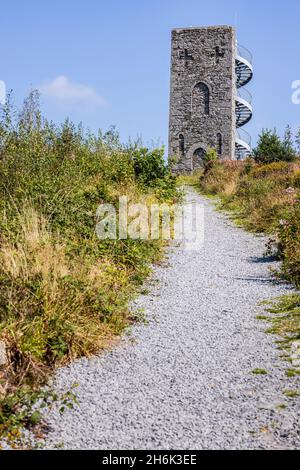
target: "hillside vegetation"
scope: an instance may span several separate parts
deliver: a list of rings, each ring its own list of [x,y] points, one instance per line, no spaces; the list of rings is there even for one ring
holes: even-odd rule
[[[128,195],[129,201],[146,203],[173,202],[179,198],[175,180],[164,163],[163,149],[150,150],[136,144],[122,145],[114,129],[96,136],[67,120],[60,126],[41,118],[37,92],[31,92],[21,111],[16,111],[9,100],[1,110],[0,135],[0,340],[5,346],[9,364],[0,370],[0,432],[4,433],[32,421],[26,410],[28,400],[32,405],[32,391],[46,380],[50,372],[57,366],[85,355],[93,354],[106,347],[135,319],[129,308],[129,303],[150,271],[150,264],[160,259],[163,245],[162,241],[116,240],[99,240],[95,234],[96,210],[100,203],[111,203],[117,206],[119,196]]]

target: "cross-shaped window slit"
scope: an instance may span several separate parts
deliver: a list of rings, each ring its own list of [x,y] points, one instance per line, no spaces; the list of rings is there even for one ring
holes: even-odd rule
[[[216,46],[215,51],[216,63],[219,64],[220,60],[221,57],[222,59],[225,55],[225,50],[220,48],[219,46]]]
[[[188,62],[188,61],[193,60],[193,57],[191,53],[186,49],[185,50],[180,52],[180,59],[184,59],[185,60],[185,64],[189,63]]]

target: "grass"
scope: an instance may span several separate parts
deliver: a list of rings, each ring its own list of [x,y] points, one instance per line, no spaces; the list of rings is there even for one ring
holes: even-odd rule
[[[286,372],[286,376],[290,378],[292,378],[296,377],[300,375],[300,371],[296,369],[288,369]]]
[[[292,390],[286,390],[285,389],[284,394],[287,398],[298,398],[300,395],[300,391]]]
[[[185,186],[185,185],[193,187],[197,189],[199,188],[199,179],[203,172],[202,170],[197,170],[199,171],[195,171],[192,175],[182,175],[178,176],[177,181],[178,186]]]
[[[300,339],[300,296],[297,294],[292,294],[275,299],[269,303],[267,310],[272,315],[267,319],[271,323],[271,327],[268,331],[282,338],[282,344],[286,348],[290,348],[292,344]]]
[[[120,196],[126,195],[129,201],[146,205],[179,202],[181,195],[165,163],[163,149],[147,149],[135,143],[123,145],[114,129],[94,135],[68,121],[58,126],[44,119],[40,113],[37,94],[32,92],[20,111],[14,110],[9,99],[0,115],[0,340],[5,346],[9,365],[0,371],[0,433],[9,435],[10,429],[30,423],[32,399],[56,368],[82,356],[89,356],[111,346],[126,328],[143,317],[141,312],[132,312],[128,306],[151,271],[151,264],[161,261],[166,243],[161,240],[138,240],[130,238],[123,240],[99,240],[95,231],[97,221],[96,212],[100,203],[111,204],[116,207]]]
[[[253,370],[252,369],[252,374],[257,375],[266,375],[269,373],[264,369],[257,368]]]
[[[276,407],[276,409],[280,411],[281,410],[285,410],[287,407],[287,405],[285,404],[278,404]]]
[[[268,321],[269,319],[269,317],[265,315],[257,315],[256,318],[258,320],[264,321]]]

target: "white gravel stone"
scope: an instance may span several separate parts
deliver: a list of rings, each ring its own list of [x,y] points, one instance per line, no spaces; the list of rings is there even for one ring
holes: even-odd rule
[[[75,382],[80,383],[77,392],[79,405],[61,416],[55,407],[46,415],[50,430],[43,445],[44,449],[63,445],[65,449],[291,449],[300,448],[299,435],[299,400],[286,398],[283,394],[284,389],[295,389],[299,383],[297,378],[286,378],[285,371],[287,364],[280,359],[274,337],[264,332],[266,325],[255,317],[261,312],[260,301],[291,292],[291,286],[275,280],[269,269],[277,264],[263,257],[266,239],[248,233],[232,225],[224,215],[217,212],[212,202],[190,191],[186,198],[205,204],[205,245],[200,252],[187,252],[181,247],[174,247],[169,250],[167,266],[155,267],[153,278],[160,282],[150,282],[150,293],[139,298],[135,306],[145,308],[148,324],[136,325],[116,348],[92,359],[83,359],[57,371],[55,386],[58,391],[67,390]],[[255,375],[251,373],[254,368],[267,369],[268,375]]]

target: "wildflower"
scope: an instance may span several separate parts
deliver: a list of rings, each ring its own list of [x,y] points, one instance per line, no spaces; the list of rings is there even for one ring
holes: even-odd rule
[[[286,194],[294,194],[295,193],[295,189],[292,187],[290,187],[285,190]]]
[[[284,219],[280,219],[279,222],[279,223],[281,226],[285,226],[287,223],[288,222]]]

